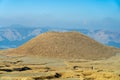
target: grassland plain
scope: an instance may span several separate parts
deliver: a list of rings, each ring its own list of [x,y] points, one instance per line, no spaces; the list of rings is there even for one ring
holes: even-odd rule
[[[65,32],[61,33],[55,32],[50,32],[43,34],[31,40],[25,44],[16,49],[12,49],[4,50],[0,51],[0,80],[120,80],[120,56],[119,49],[103,45],[80,33],[76,32]]]

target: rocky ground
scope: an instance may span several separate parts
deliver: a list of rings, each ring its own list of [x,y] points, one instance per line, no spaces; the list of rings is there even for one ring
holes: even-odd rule
[[[91,60],[77,59],[69,60],[54,58],[36,57],[28,57],[24,56],[18,57],[14,57],[6,56],[1,54],[0,57],[0,80],[120,80],[120,56],[119,54],[115,56],[108,59],[98,60]]]

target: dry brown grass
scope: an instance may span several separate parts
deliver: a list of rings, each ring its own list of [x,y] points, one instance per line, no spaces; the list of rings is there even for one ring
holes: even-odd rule
[[[120,67],[119,62],[120,64],[120,56],[114,56],[114,59],[112,58],[100,60],[85,60],[81,59],[73,60],[69,59],[71,60],[58,59],[60,60],[53,58],[47,58],[31,57],[27,56],[29,57],[22,57],[0,58],[0,80],[120,80]],[[20,69],[24,67],[27,67],[31,69],[25,69],[21,71]],[[14,62],[20,62],[18,61],[22,61],[20,64]],[[10,70],[12,71],[9,71]]]
[[[31,56],[29,55],[36,56],[40,56],[60,58],[72,58],[70,59],[74,58],[76,59],[77,58],[94,59],[103,58],[107,58],[112,56],[115,55],[117,49],[113,48],[114,47],[109,47],[99,43],[92,39],[87,36],[84,35],[78,32],[49,32],[42,34],[33,39],[29,41],[25,44],[16,49],[13,50],[8,53],[11,55],[26,55]]]

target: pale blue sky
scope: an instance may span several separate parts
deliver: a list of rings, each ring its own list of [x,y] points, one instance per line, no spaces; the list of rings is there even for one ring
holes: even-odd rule
[[[18,24],[30,26],[45,26],[62,27],[73,27],[95,29],[107,29],[116,30],[120,30],[120,0],[0,0],[0,25],[2,26],[6,26],[14,24]]]

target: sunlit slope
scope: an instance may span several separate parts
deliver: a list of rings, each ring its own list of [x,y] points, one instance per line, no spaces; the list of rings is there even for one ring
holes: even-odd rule
[[[109,47],[99,43],[92,39],[87,36],[84,35],[78,32],[49,32],[42,34],[29,41],[25,44],[16,49],[9,53],[11,54],[11,53],[15,55],[21,55],[38,56],[52,57],[59,58],[73,58],[77,59],[78,58],[93,59],[98,58],[96,59],[101,58],[107,58],[112,56],[115,55],[117,49],[113,48],[114,47]]]

